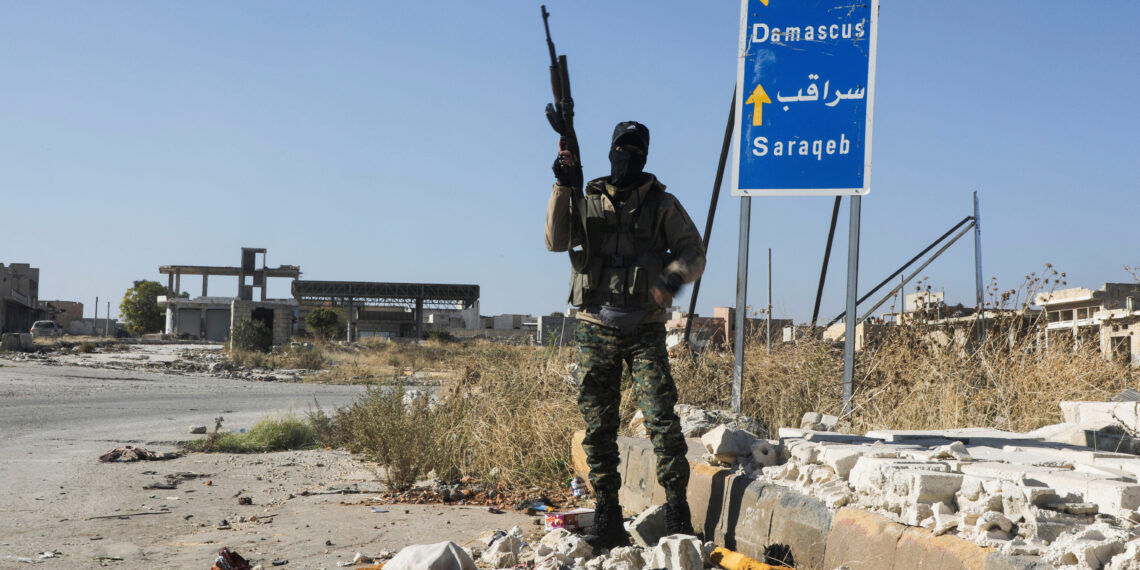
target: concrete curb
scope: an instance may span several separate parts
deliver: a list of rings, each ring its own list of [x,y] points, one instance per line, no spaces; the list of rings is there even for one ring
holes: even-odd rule
[[[850,507],[832,510],[821,500],[787,487],[711,466],[700,460],[705,451],[698,439],[689,439],[690,482],[688,492],[694,527],[706,539],[756,559],[763,560],[765,547],[774,543],[789,546],[796,569],[831,570],[842,567],[852,570],[874,570],[919,568],[941,570],[1026,570],[1049,567],[1037,558],[1007,556],[954,536],[936,536],[926,529],[899,524],[879,514]],[[664,502],[664,490],[656,481],[656,459],[651,443],[647,439],[620,437],[618,443],[622,458],[619,470],[622,476],[621,503],[627,513],[635,513]],[[589,471],[581,445],[585,432],[577,432],[573,438],[572,459],[574,470],[585,478]]]

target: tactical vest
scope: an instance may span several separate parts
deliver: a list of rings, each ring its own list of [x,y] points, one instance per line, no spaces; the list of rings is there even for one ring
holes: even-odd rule
[[[657,307],[649,290],[658,280],[670,258],[665,245],[657,246],[663,218],[659,213],[663,190],[654,186],[647,192],[644,200],[632,214],[632,222],[621,223],[622,209],[616,206],[611,218],[607,218],[604,206],[607,199],[604,193],[591,193],[583,197],[586,243],[590,249],[585,266],[571,273],[569,303],[577,307],[600,305],[619,307],[653,309]]]

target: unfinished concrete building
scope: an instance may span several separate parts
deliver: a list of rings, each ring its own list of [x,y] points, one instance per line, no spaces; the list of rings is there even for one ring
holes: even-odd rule
[[[168,278],[168,295],[159,299],[159,304],[166,309],[166,334],[215,341],[225,341],[234,324],[242,320],[262,321],[273,333],[273,344],[283,344],[290,340],[297,317],[297,302],[292,299],[266,299],[267,280],[271,278],[285,278],[296,280],[300,275],[300,267],[292,265],[283,265],[276,268],[267,267],[265,261],[266,249],[242,247],[240,266],[169,265],[160,267],[159,271]],[[208,291],[209,276],[238,277],[238,297],[210,297]],[[201,276],[201,296],[192,299],[179,297],[182,275]]]
[[[26,263],[12,263],[6,266],[0,262],[0,332],[27,333],[40,314],[38,297],[39,289],[39,270]]]
[[[300,308],[301,319],[316,307],[328,307],[342,309],[347,316],[346,337],[350,340],[370,336],[391,338],[398,337],[424,338],[425,323],[431,326],[425,308],[434,308],[433,315],[438,315],[440,324],[462,324],[464,328],[473,328],[473,324],[479,322],[478,307],[479,285],[399,283],[295,280],[292,285],[292,293]]]
[[[1099,289],[1073,288],[1038,294],[1034,303],[1043,307],[1047,321],[1042,341],[1047,344],[1058,339],[1077,342],[1096,342],[1104,357],[1136,365],[1140,363],[1140,283],[1107,283]]]

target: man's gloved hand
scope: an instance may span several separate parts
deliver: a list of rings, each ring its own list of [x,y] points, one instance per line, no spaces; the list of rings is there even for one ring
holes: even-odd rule
[[[582,181],[582,175],[580,170],[576,166],[576,161],[573,155],[568,151],[564,150],[560,151],[552,166],[553,172],[556,178],[556,182],[561,186],[566,186],[581,187]]]
[[[673,298],[680,289],[683,284],[683,279],[679,273],[674,272],[667,274],[663,274],[651,290],[654,300],[662,307],[666,307],[671,306]]]

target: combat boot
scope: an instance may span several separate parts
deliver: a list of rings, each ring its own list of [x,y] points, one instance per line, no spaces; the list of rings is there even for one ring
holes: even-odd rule
[[[617,499],[599,496],[596,503],[593,531],[586,537],[586,542],[597,552],[630,545],[630,538],[624,527],[621,507]]]
[[[666,524],[666,531],[667,535],[680,534],[695,536],[695,532],[691,522],[691,513],[687,500],[681,499],[679,500],[669,501],[664,505]]]

